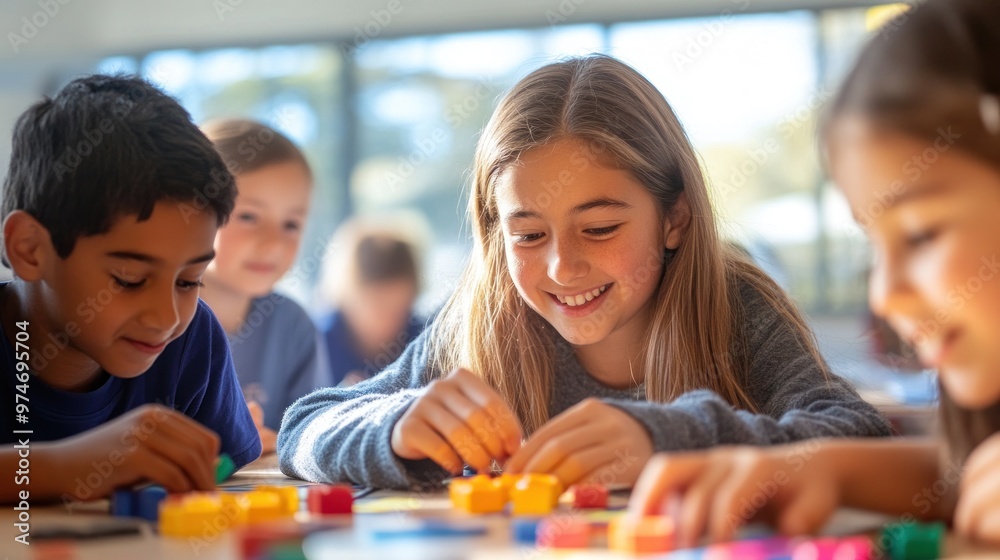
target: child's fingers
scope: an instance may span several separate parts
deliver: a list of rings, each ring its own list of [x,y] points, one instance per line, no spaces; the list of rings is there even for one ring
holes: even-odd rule
[[[206,435],[185,423],[167,421],[163,423],[160,428],[159,433],[147,439],[146,445],[162,456],[178,465],[184,470],[199,489],[208,490],[215,486],[214,464],[218,453],[212,448]]]
[[[960,494],[969,494],[974,488],[978,489],[984,479],[993,476],[996,471],[996,466],[1000,461],[1000,438],[993,436],[978,446],[965,463],[960,484]]]
[[[975,528],[979,521],[985,518],[993,510],[998,508],[997,504],[1000,500],[1000,475],[995,472],[989,477],[981,476],[975,486],[968,486],[961,491],[954,517],[955,526],[960,532],[971,536],[975,534]]]
[[[454,474],[461,472],[463,463],[447,441],[443,438],[426,422],[416,422],[407,433],[410,439],[409,446],[415,449],[423,456],[428,458],[448,471]]]
[[[435,399],[428,399],[422,411],[424,419],[434,431],[441,435],[466,464],[473,466],[477,471],[488,472],[491,464],[491,456],[483,444],[469,428],[462,419],[457,416],[442,402]]]
[[[564,433],[556,433],[538,434],[538,439],[546,438],[537,449],[531,456],[526,456],[526,461],[519,472],[550,473],[554,474],[559,466],[563,466],[563,471],[576,477],[582,476],[597,466],[591,461],[587,464],[579,464],[581,460],[580,454],[596,446],[601,448],[601,452],[605,455],[600,463],[614,457],[613,452],[599,445],[603,441],[607,441],[602,436],[600,432],[589,426],[584,425],[577,427],[569,427]]]
[[[215,432],[191,418],[180,412],[164,407],[165,412],[158,424],[167,428],[170,433],[183,440],[185,445],[191,445],[202,454],[213,459],[219,455],[220,443],[220,438]]]
[[[190,492],[197,489],[196,485],[177,463],[170,459],[161,455],[155,450],[148,448],[140,451],[140,455],[133,464],[134,472],[142,479],[151,481],[162,486],[170,493],[181,493]]]
[[[994,507],[985,513],[970,527],[970,531],[964,534],[972,539],[989,543],[1000,543],[1000,509]]]
[[[805,484],[798,487],[778,515],[777,527],[782,534],[791,535],[813,534],[819,530],[838,506],[837,491],[833,485],[821,482],[813,484]]]
[[[708,462],[707,453],[693,453],[657,454],[647,463],[636,484],[629,502],[629,511],[643,516],[661,513],[661,506],[670,495],[684,489],[703,472]]]
[[[512,473],[518,473],[527,472],[526,469],[543,447],[561,434],[585,424],[589,416],[580,413],[582,403],[571,408],[552,419],[533,433],[527,442],[511,457],[506,466],[506,470]]]
[[[715,493],[726,477],[732,474],[730,462],[715,460],[706,463],[701,471],[687,486],[682,495],[682,500],[677,513],[677,518],[679,542],[686,546],[694,546],[704,533],[713,526],[712,522],[717,512],[713,509]]]
[[[447,385],[427,397],[432,399],[452,415],[472,434],[476,437],[488,458],[502,460],[505,456],[504,434],[500,433],[498,426],[492,424],[490,413],[468,398],[464,392],[456,385]],[[441,432],[450,441],[454,442],[449,430]]]
[[[247,406],[253,421],[256,426],[263,426],[263,411],[260,405],[255,401],[247,401]]]
[[[567,456],[559,463],[551,469],[544,471],[533,471],[529,468],[526,472],[547,472],[553,474],[562,482],[564,486],[568,487],[603,472],[609,463],[609,458],[615,457],[609,449],[602,446],[594,446],[581,449]],[[601,481],[605,483],[614,481]]]
[[[519,449],[523,435],[520,423],[510,408],[496,392],[475,375],[466,370],[458,369],[449,378],[468,400],[487,412],[490,417],[489,429],[498,434],[503,444],[506,457],[512,455]]]

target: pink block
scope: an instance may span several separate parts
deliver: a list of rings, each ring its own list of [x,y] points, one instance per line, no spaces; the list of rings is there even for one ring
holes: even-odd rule
[[[584,519],[568,516],[553,516],[543,520],[538,527],[536,535],[536,543],[539,547],[562,548],[588,548],[591,530],[589,524]]]

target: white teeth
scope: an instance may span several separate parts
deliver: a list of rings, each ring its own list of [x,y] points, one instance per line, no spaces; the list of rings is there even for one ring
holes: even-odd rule
[[[582,305],[596,298],[607,289],[606,285],[585,293],[573,296],[557,296],[557,299],[562,303],[568,306],[577,306]]]

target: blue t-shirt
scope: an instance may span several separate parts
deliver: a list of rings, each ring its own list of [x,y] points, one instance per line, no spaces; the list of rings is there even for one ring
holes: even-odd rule
[[[17,423],[15,419],[15,402],[18,384],[14,351],[3,330],[14,325],[0,325],[0,363],[5,371],[0,388],[0,443],[12,443],[15,437],[14,430],[32,430],[31,441],[56,441],[88,431],[145,404],[158,403],[181,412],[217,433],[220,439],[220,452],[228,454],[238,468],[256,459],[261,453],[261,443],[237,381],[225,333],[207,305],[199,300],[195,315],[184,334],[169,344],[146,372],[129,380],[108,375],[101,387],[85,392],[70,392],[51,387],[35,376],[28,379],[28,424]],[[34,348],[43,341],[28,341],[29,346]]]
[[[264,414],[264,425],[276,431],[279,429],[284,410],[299,398],[319,388],[331,385],[325,345],[311,318],[297,302],[273,292],[266,296],[254,299],[247,315],[237,332],[228,334],[237,376],[245,398],[259,402]]]
[[[355,337],[343,313],[339,310],[335,310],[317,322],[325,339],[328,352],[333,385],[339,385],[349,374],[354,374],[363,379],[370,378],[396,360],[407,346],[412,341],[422,332],[426,322],[415,316],[410,317],[404,330],[398,334],[397,340],[383,346],[382,350],[375,360],[367,360],[360,354]]]

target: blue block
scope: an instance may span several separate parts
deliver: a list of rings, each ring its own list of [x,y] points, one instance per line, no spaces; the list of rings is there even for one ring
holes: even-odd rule
[[[111,510],[111,514],[116,517],[130,517],[135,515],[136,506],[133,491],[129,489],[123,489],[114,491],[110,499]]]
[[[148,521],[154,522],[158,522],[158,509],[159,505],[167,496],[167,492],[162,487],[156,486],[151,486],[140,490],[136,494],[134,516],[140,517]]]
[[[512,535],[515,542],[523,544],[532,545],[536,544],[537,535],[537,531],[540,521],[536,519],[526,518],[515,518],[512,523]]]
[[[374,540],[379,541],[408,538],[438,538],[479,536],[487,533],[487,527],[483,525],[455,524],[440,520],[423,520],[414,524],[395,527],[385,527],[372,529],[370,535]]]

